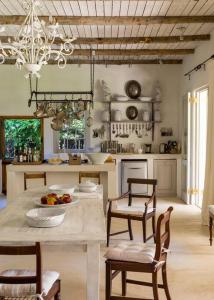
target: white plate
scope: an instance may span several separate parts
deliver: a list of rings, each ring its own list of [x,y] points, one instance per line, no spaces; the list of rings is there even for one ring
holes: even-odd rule
[[[53,193],[60,194],[58,195],[65,194],[72,194],[74,191],[74,187],[69,184],[62,184],[58,185],[52,185],[48,187],[49,191]]]
[[[79,201],[79,199],[75,198],[73,198],[72,202],[63,204],[52,205],[44,204],[41,203],[41,198],[33,198],[34,203],[38,206],[41,207],[56,208],[62,208],[69,207],[78,203]]]
[[[119,101],[128,101],[129,99],[130,98],[123,96],[125,97],[121,96],[116,97],[116,100]]]
[[[141,96],[137,98],[139,99],[139,100],[143,102],[144,101],[151,101],[152,99],[152,97],[146,96]]]

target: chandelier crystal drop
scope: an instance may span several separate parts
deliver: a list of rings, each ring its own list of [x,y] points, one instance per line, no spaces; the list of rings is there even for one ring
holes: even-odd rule
[[[47,65],[50,60],[57,62],[60,69],[66,66],[66,57],[72,55],[74,48],[72,43],[76,38],[65,38],[58,32],[59,25],[54,18],[49,17],[49,23],[39,19],[37,12],[39,6],[41,6],[40,2],[36,0],[28,0],[25,1],[27,12],[26,17],[17,35],[14,39],[8,39],[8,43],[0,43],[0,64],[3,64],[8,57],[15,58],[16,62],[16,65],[20,70],[23,66],[27,72],[25,76],[27,78],[34,74],[37,78],[41,77],[39,73],[43,65]],[[4,32],[4,27],[0,27],[0,32]]]

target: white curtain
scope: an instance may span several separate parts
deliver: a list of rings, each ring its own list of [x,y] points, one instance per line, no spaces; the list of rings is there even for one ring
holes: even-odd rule
[[[205,176],[204,191],[202,209],[202,224],[204,225],[208,225],[209,220],[208,215],[208,205],[214,205],[214,62],[212,59],[207,65],[207,69],[209,77],[209,83],[208,81],[209,88],[208,111],[208,119],[207,140],[206,159]]]

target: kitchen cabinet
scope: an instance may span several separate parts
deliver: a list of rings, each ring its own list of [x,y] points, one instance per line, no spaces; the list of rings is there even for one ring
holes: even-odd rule
[[[157,188],[157,195],[160,196],[176,196],[177,192],[177,160],[175,159],[155,159],[153,165],[154,171],[153,169],[154,174],[154,178],[157,179],[158,183]]]

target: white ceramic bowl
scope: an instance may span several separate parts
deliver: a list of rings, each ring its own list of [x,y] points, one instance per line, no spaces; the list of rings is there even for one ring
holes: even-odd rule
[[[88,193],[96,191],[97,185],[92,182],[88,181],[84,183],[80,183],[79,186],[79,190],[80,192],[84,192]]]
[[[92,164],[104,164],[104,163],[108,157],[109,155],[109,153],[86,153],[87,157],[88,157]]]
[[[52,193],[56,193],[58,195],[67,194],[71,194],[69,195],[73,194],[74,190],[74,186],[73,188],[70,184],[62,184],[60,185],[52,185],[48,187],[49,191]]]
[[[56,208],[37,208],[29,210],[26,214],[26,217],[28,225],[32,227],[52,227],[60,225],[63,222],[65,214],[65,210],[64,209]]]
[[[116,98],[117,101],[128,101],[129,98],[126,96],[121,95],[117,95]]]
[[[140,96],[138,99],[143,102],[143,101],[147,102],[145,101],[151,101],[152,99],[152,97],[146,96]]]

